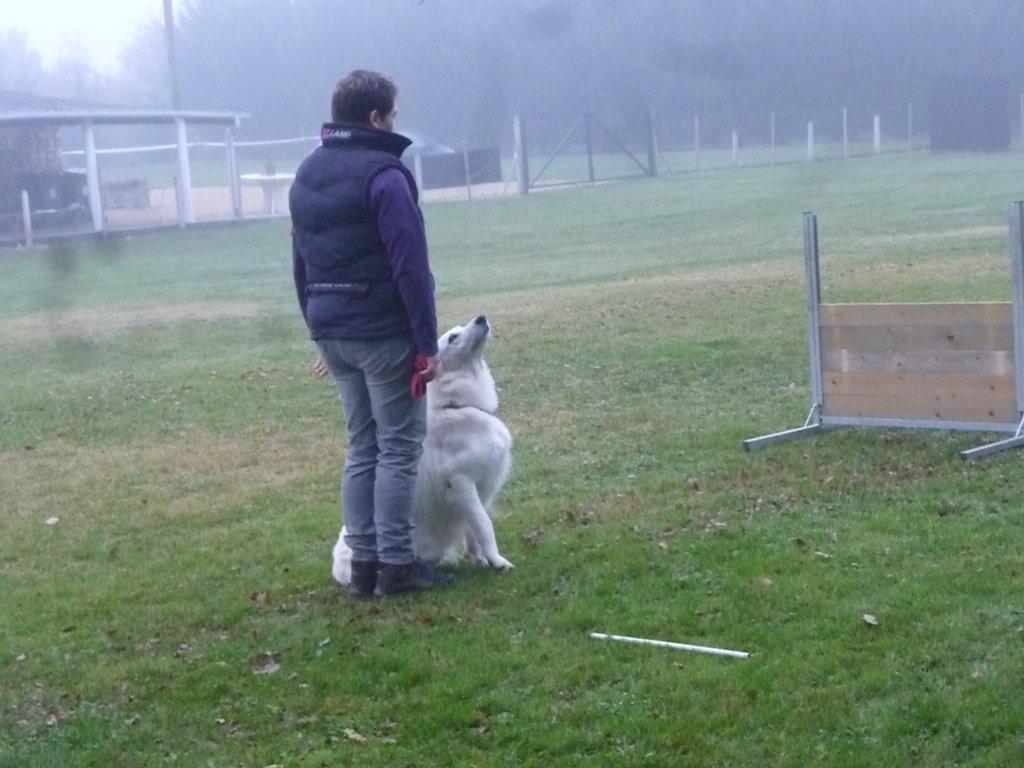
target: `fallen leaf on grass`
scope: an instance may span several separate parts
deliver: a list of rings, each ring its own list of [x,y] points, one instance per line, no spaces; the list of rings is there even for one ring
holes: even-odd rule
[[[793,538],[793,543],[796,548],[801,551],[805,551],[810,547],[807,541],[800,537]]]
[[[45,522],[46,525],[51,527],[57,525],[59,522],[59,517],[54,516],[47,519]]]
[[[268,607],[270,604],[270,598],[268,593],[261,590],[250,593],[250,600],[261,607]]]
[[[23,654],[19,654],[16,658],[16,662],[21,662],[26,661],[27,657],[26,654],[22,653]]]
[[[768,577],[763,577],[759,579],[758,583],[760,587],[765,588],[771,587],[774,583],[772,579]]]
[[[257,675],[269,675],[276,674],[280,669],[280,654],[276,652],[266,651],[257,658],[253,665],[253,673]]]
[[[567,520],[572,523],[579,522],[585,525],[590,523],[595,517],[595,512],[590,509],[584,509],[579,505],[572,505],[566,509],[564,513]]]
[[[541,529],[534,529],[532,531],[522,534],[521,539],[524,545],[528,547],[536,547],[540,542],[543,537],[543,533]]]
[[[878,626],[879,622],[876,616],[866,613],[862,615],[863,622],[870,626]]]
[[[357,743],[366,743],[367,739],[363,735],[351,728],[345,728],[343,732],[345,737],[350,740]]]
[[[323,656],[325,647],[330,643],[330,638],[326,638],[321,641],[318,644],[315,654],[318,658]]]

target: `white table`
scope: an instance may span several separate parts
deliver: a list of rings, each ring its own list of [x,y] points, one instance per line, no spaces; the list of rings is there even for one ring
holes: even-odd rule
[[[267,215],[273,215],[287,212],[286,195],[294,179],[294,174],[280,173],[251,173],[239,175],[240,180],[247,184],[258,184],[263,190],[263,213]]]

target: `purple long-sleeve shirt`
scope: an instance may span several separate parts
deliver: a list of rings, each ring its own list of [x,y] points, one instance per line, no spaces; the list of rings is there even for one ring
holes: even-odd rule
[[[370,203],[372,212],[376,215],[378,233],[391,269],[394,284],[404,304],[412,333],[414,347],[417,353],[430,357],[437,355],[437,326],[433,277],[429,265],[427,244],[421,213],[414,200],[408,182],[400,170],[389,167],[375,177],[370,188]],[[307,302],[305,265],[297,250],[293,248],[293,270],[300,307],[305,319]]]
[[[436,356],[438,334],[434,293],[435,283],[429,266],[427,242],[421,213],[412,196],[409,184],[401,171],[391,168],[383,171],[372,181],[370,193],[371,207],[377,214],[378,232],[391,267],[396,287],[404,302],[413,334],[414,344],[418,353],[431,357]]]

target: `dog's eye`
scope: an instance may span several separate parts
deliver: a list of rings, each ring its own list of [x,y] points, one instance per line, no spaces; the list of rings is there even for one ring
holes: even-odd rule
[[[450,344],[454,343],[458,339],[459,335],[458,333],[452,333],[448,338],[448,343]]]

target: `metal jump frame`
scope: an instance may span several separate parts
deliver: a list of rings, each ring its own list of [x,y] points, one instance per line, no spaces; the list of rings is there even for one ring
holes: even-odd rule
[[[1016,201],[1010,204],[1008,247],[1011,262],[1014,371],[1015,375],[1017,408],[1020,418],[1016,425],[981,422],[939,422],[922,420],[829,416],[823,412],[823,388],[821,342],[821,302],[819,272],[819,248],[817,216],[810,212],[803,213],[804,261],[805,265],[808,339],[812,404],[804,426],[745,440],[743,444],[745,450],[753,452],[775,443],[811,436],[830,428],[849,426],[885,428],[933,428],[955,430],[968,430],[1011,433],[1011,437],[961,452],[961,458],[970,461],[1024,446],[1024,202]]]

